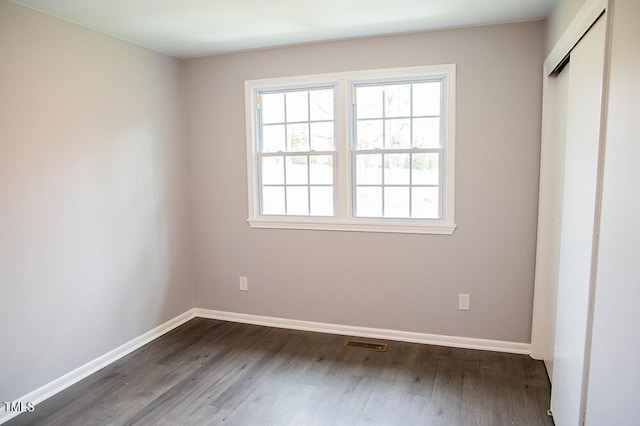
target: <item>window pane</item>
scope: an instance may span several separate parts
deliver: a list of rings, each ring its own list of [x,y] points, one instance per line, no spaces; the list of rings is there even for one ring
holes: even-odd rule
[[[410,206],[409,197],[409,187],[384,187],[384,216],[389,217],[404,218],[409,217],[409,204]]]
[[[357,198],[356,202],[357,216],[362,217],[382,217],[382,187],[357,187]]]
[[[334,101],[333,96],[333,89],[327,89],[323,90],[314,90],[310,92],[310,111],[311,115],[310,119],[315,121],[326,120],[333,120]]]
[[[408,117],[411,113],[411,84],[406,84],[404,85],[397,85],[385,86],[384,90],[385,94],[385,117]]]
[[[311,133],[311,150],[322,151],[327,151],[334,150],[334,126],[333,122],[325,122],[321,123],[310,123]]]
[[[385,131],[386,132],[385,149],[401,149],[410,148],[410,137],[411,133],[410,126],[410,119],[391,119],[385,121],[386,128]]]
[[[327,186],[320,186],[318,187],[311,187],[310,190],[311,197],[310,204],[311,209],[310,214],[317,216],[334,216],[333,205],[333,187]]]
[[[382,184],[382,154],[366,154],[364,155],[358,155],[356,159],[356,185],[371,184],[377,185]]]
[[[357,122],[357,145],[356,149],[374,149],[383,147],[383,127],[382,129],[383,120],[366,120]]]
[[[303,186],[301,187],[286,187],[287,195],[287,215],[309,215],[308,196],[308,186]]]
[[[412,181],[414,185],[439,185],[439,155],[434,153],[428,153],[424,154],[413,154],[412,174]]]
[[[307,122],[302,124],[297,124],[287,125],[287,151],[309,151],[309,141],[308,126]]]
[[[416,218],[439,219],[439,206],[438,199],[439,189],[430,187],[429,188],[419,187],[412,187],[412,217]]]
[[[285,129],[284,125],[265,125],[262,129],[262,152],[274,152],[285,151]]]
[[[328,155],[313,155],[309,157],[310,177],[310,184],[327,184],[331,185],[333,182],[333,157]]]
[[[261,173],[262,183],[267,185],[272,184],[284,184],[284,166],[283,157],[277,156],[279,157],[262,157],[262,166]]]
[[[356,105],[357,117],[358,119],[365,118],[383,118],[383,88],[380,86],[375,86],[373,87],[356,87]]]
[[[286,93],[286,116],[287,122],[291,122],[308,121],[308,91],[302,91],[300,92],[290,92]]]
[[[262,202],[262,214],[268,215],[273,214],[284,214],[285,212],[284,187],[263,187]]]
[[[384,181],[385,185],[390,184],[403,184],[408,185],[410,182],[410,154],[387,154],[385,156]]]
[[[438,148],[441,146],[440,137],[440,118],[419,118],[413,120],[413,146],[419,148]]]
[[[273,94],[261,94],[262,123],[266,124],[269,123],[282,123],[285,121],[284,116],[284,93],[275,93]]]
[[[305,156],[287,156],[286,159],[286,184],[307,184],[308,180],[307,157]]]
[[[413,116],[435,116],[440,115],[440,103],[441,99],[440,90],[441,82],[431,82],[427,83],[413,84]]]

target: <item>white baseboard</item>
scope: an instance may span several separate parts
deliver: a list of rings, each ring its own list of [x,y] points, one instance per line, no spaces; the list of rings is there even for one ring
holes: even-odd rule
[[[492,340],[421,333],[393,330],[286,319],[197,308],[193,308],[134,339],[20,398],[13,402],[31,403],[35,405],[45,400],[157,338],[195,317],[214,319],[235,322],[273,327],[378,339],[399,341],[462,348],[483,350],[521,354],[530,354],[530,344]],[[0,425],[21,413],[19,412],[0,412]]]
[[[273,327],[334,334],[398,341],[444,346],[521,354],[530,355],[530,344],[514,342],[462,337],[422,333],[354,326],[296,320],[237,313],[195,308],[195,316],[199,317]]]
[[[103,355],[81,366],[74,370],[12,402],[31,403],[35,405],[49,398],[128,354],[195,317],[195,309],[191,309],[139,336]],[[0,424],[1,424],[20,414],[20,412],[5,412],[0,405]]]

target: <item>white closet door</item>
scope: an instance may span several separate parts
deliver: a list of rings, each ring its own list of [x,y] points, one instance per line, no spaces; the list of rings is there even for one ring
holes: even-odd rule
[[[558,283],[551,405],[556,426],[582,425],[584,395],[583,386],[586,346],[590,326],[589,321],[590,292],[598,162],[602,88],[605,42],[605,19],[601,18],[570,53],[570,66],[560,73],[568,72],[569,82],[567,105],[564,176],[562,198],[562,212],[558,274]]]
[[[545,309],[545,318],[550,324],[555,325],[557,285],[560,251],[560,245],[562,226],[565,158],[569,88],[569,80],[571,63],[568,63],[559,75],[555,76],[555,133],[554,142],[548,155],[552,172],[550,178],[551,180],[549,206],[546,212],[548,216],[546,223],[538,226],[545,226],[547,231],[544,236],[539,236],[539,242],[545,249],[537,252],[537,262],[546,262],[546,279],[553,284],[549,290],[547,302]],[[552,379],[553,367],[555,329],[552,329],[544,344],[549,349],[542,354],[548,373]]]

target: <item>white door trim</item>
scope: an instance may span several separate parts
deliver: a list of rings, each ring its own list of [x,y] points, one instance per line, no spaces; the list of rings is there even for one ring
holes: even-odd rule
[[[562,62],[589,29],[607,8],[607,0],[586,0],[585,2],[549,54],[544,63],[544,78],[548,77]]]

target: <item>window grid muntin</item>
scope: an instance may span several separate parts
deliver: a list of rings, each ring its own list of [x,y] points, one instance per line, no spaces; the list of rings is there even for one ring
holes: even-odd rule
[[[259,210],[261,215],[268,216],[285,216],[290,217],[294,216],[313,217],[336,217],[336,162],[337,158],[336,151],[336,123],[335,114],[336,108],[335,85],[309,86],[270,90],[259,90],[255,95],[259,98],[256,103],[257,113],[257,133],[258,137],[257,156],[259,199]],[[333,120],[311,120],[311,91],[332,90],[332,96]],[[284,121],[264,124],[262,118],[262,105],[259,99],[263,96],[269,94],[278,94],[283,93]],[[311,149],[311,123],[333,123],[333,151],[315,151]],[[332,162],[332,184],[311,184],[310,157],[319,155],[331,156]],[[331,187],[333,196],[332,215],[311,215],[311,187]],[[307,121],[287,121],[287,93],[307,92]],[[263,184],[262,160],[266,157],[283,157],[283,184]],[[284,151],[268,152],[263,151],[263,130],[265,126],[280,125],[284,126]],[[307,184],[293,184],[287,183],[287,157],[302,156],[306,157]],[[279,214],[264,213],[264,191],[265,187],[283,187],[284,207],[284,214]],[[288,187],[307,187],[307,214],[289,214]],[[309,150],[305,151],[289,151],[289,128],[291,124],[307,124],[308,138],[307,142]]]
[[[444,93],[446,82],[446,76],[419,79],[405,79],[380,80],[369,82],[352,82],[352,89],[353,96],[351,118],[353,124],[351,141],[350,145],[352,190],[351,198],[353,207],[351,213],[354,218],[383,219],[440,220],[444,219],[445,188],[446,182],[444,182],[446,162],[444,150],[445,142],[446,113]],[[413,115],[414,102],[414,84],[429,83],[431,82],[439,82],[439,115]],[[438,153],[438,185],[413,185],[413,154],[424,153]],[[413,206],[413,187],[438,187],[438,213],[436,218],[418,218],[412,216]],[[439,118],[439,148],[414,148],[414,120],[423,118]],[[388,118],[386,114],[385,86],[402,85],[410,84],[409,101],[409,116],[395,116]],[[385,183],[385,156],[389,154],[409,153],[409,185],[389,184]],[[361,87],[382,87],[381,95],[382,101],[382,117],[374,117],[358,118],[358,111],[357,90]],[[357,156],[367,154],[381,154],[381,181],[380,185],[368,184],[357,184]],[[409,215],[405,217],[385,216],[385,191],[386,187],[404,187],[409,188]],[[381,216],[359,216],[357,203],[358,191],[359,187],[381,187],[381,195],[382,207]],[[405,119],[410,119],[409,140],[411,148],[406,149],[387,148],[386,121],[390,119],[394,120]],[[378,120],[382,121],[382,148],[368,149],[358,149],[358,122]]]

